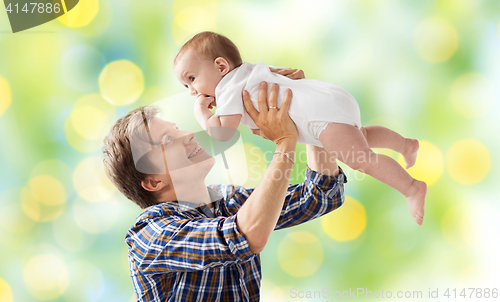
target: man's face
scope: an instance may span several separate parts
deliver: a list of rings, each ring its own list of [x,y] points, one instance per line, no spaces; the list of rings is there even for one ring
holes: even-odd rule
[[[149,159],[156,165],[167,165],[167,171],[175,185],[176,182],[192,181],[200,179],[204,179],[215,163],[215,159],[202,148],[195,138],[193,132],[180,130],[174,123],[166,121],[160,118],[154,117],[149,123],[151,138],[156,148],[163,146],[162,152],[156,152],[152,153],[154,157]]]
[[[188,50],[183,54],[182,54],[176,63],[174,71],[177,78],[185,87],[189,89],[191,95],[196,97],[200,94],[204,96],[214,97],[215,101],[215,91],[216,87],[222,78],[222,76],[216,64],[210,60],[200,58],[193,50]]]

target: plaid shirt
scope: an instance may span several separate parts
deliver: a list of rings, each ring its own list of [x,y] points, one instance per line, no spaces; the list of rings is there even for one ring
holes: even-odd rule
[[[136,220],[134,226],[128,231],[125,242],[129,245],[128,257],[131,275],[138,301],[259,301],[261,274],[259,254],[252,254],[245,236],[237,229],[236,218],[237,212],[254,189],[231,185],[215,185],[209,187],[210,196],[215,203],[215,214],[205,205],[186,206],[182,203],[166,202],[145,209]],[[345,174],[341,171],[337,177],[330,177],[311,170],[307,168],[305,181],[301,184],[289,186],[282,211],[275,229],[281,229],[297,225],[321,216],[341,206],[344,201],[344,190]]]

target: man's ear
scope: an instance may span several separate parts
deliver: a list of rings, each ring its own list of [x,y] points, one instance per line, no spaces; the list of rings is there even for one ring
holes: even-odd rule
[[[226,59],[222,57],[217,57],[214,62],[218,69],[222,76],[226,75],[229,72],[231,68],[229,63]]]
[[[141,185],[144,189],[148,191],[153,192],[159,191],[168,186],[168,184],[165,179],[160,178],[156,175],[147,175],[144,180],[141,181]]]

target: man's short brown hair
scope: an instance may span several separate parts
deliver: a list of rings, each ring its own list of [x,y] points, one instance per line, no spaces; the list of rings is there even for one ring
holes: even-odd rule
[[[197,55],[204,59],[213,60],[219,57],[223,57],[231,64],[233,68],[239,67],[243,63],[238,49],[234,43],[231,40],[224,36],[213,32],[206,31],[197,34],[184,44],[179,51],[174,60],[174,65],[180,56],[189,49],[193,49]]]
[[[136,109],[117,121],[104,141],[103,153],[104,157],[103,162],[104,162],[106,174],[119,190],[123,194],[138,205],[143,209],[158,203],[155,196],[151,192],[144,189],[141,184],[147,174],[142,173],[137,170],[135,165],[131,147],[130,137],[143,137],[146,142],[148,142],[147,133],[134,133],[144,131],[144,118],[151,120],[159,111],[158,107],[151,106],[147,106]]]

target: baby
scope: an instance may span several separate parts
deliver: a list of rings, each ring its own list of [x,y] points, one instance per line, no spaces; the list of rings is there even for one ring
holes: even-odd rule
[[[415,164],[419,145],[418,140],[405,138],[390,129],[379,126],[361,126],[359,107],[353,96],[343,89],[335,85],[317,80],[307,79],[294,80],[270,71],[269,67],[261,63],[255,64],[243,63],[237,47],[227,37],[211,32],[203,32],[196,35],[182,46],[174,61],[174,69],[177,79],[196,97],[195,116],[199,123],[213,136],[215,132],[209,129],[236,129],[241,122],[253,129],[257,128],[245,110],[242,100],[242,90],[248,90],[255,108],[260,82],[277,83],[279,87],[279,100],[282,100],[286,89],[290,88],[294,94],[289,110],[289,115],[296,124],[299,135],[299,142],[323,147],[337,159],[343,162],[351,168],[369,175],[396,189],[406,197],[411,215],[420,226],[423,222],[425,198],[427,190],[426,183],[413,178],[391,157],[374,153],[370,148],[389,148],[402,154],[405,160],[407,169]],[[217,107],[215,114],[210,111],[213,105]],[[278,100],[278,108],[269,108],[277,110],[282,104]]]

